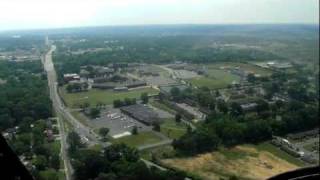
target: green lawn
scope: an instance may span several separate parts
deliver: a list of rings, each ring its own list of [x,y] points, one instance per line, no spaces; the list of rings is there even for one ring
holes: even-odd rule
[[[201,77],[195,78],[188,80],[191,84],[198,87],[202,87],[205,86],[211,89],[220,88],[224,88],[226,87],[234,81],[239,82],[240,78],[241,77],[232,74],[223,70],[213,69],[209,69],[208,72],[208,77]]]
[[[183,123],[176,123],[174,119],[166,119],[161,125],[161,133],[172,139],[177,139],[186,133],[187,129],[186,125]]]
[[[154,147],[156,148],[147,149],[140,151],[140,156],[145,159],[148,160],[152,160],[152,154],[153,154],[159,158],[161,159],[164,158],[170,158],[175,157],[176,153],[176,152],[172,146],[170,145],[164,145],[166,146]]]
[[[134,147],[135,147],[143,145],[156,143],[161,141],[162,139],[152,132],[150,131],[148,132],[141,132],[136,135],[134,135],[123,137],[118,139],[114,139],[113,138],[112,143],[123,143],[129,146]]]
[[[247,145],[253,147],[260,151],[267,151],[277,156],[279,156],[278,157],[298,166],[304,166],[305,164],[300,160],[294,157],[282,150],[273,145],[268,142],[264,142],[257,145]]]
[[[60,93],[68,107],[78,107],[80,103],[87,102],[92,106],[94,106],[99,102],[101,102],[107,104],[112,104],[114,100],[118,99],[131,98],[140,98],[140,95],[145,92],[151,94],[155,94],[159,92],[156,89],[148,88],[132,90],[124,92],[115,92],[112,90],[101,90],[93,89],[89,91],[85,92],[73,93],[67,93],[65,87],[64,85],[64,87],[60,89]]]

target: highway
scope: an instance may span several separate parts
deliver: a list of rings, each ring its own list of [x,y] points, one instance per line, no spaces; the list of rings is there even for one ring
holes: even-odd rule
[[[65,131],[64,122],[62,121],[66,120],[73,126],[75,131],[79,134],[79,136],[83,138],[88,139],[87,144],[90,145],[100,144],[104,146],[110,145],[107,143],[103,143],[98,140],[99,136],[87,127],[82,124],[75,119],[64,105],[62,102],[58,93],[57,81],[56,74],[52,60],[52,54],[56,48],[54,45],[51,45],[49,50],[42,59],[42,62],[47,75],[48,84],[53,107],[57,114],[60,134],[61,140],[61,157],[64,163],[66,178],[68,180],[72,180],[73,169],[71,165],[70,160],[67,154],[67,150],[68,146],[66,139],[67,139],[67,135]]]

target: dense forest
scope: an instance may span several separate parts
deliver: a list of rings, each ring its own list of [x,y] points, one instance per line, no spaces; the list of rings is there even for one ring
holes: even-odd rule
[[[1,130],[5,130],[5,129],[19,125],[21,123],[28,123],[24,120],[28,118],[28,122],[40,119],[45,119],[52,116],[52,112],[51,101],[49,98],[49,94],[47,90],[47,85],[46,76],[42,72],[42,68],[40,62],[20,62],[18,63],[14,62],[0,61],[0,78],[6,81],[6,83],[0,84],[1,91],[0,92],[0,126]]]
[[[36,179],[46,179],[50,176],[50,179],[59,179],[60,159],[59,155],[60,151],[59,141],[55,141],[52,137],[47,136],[48,129],[52,130],[54,134],[58,133],[57,127],[53,127],[52,124],[57,122],[49,121],[48,118],[52,117],[52,106],[49,97],[48,87],[45,73],[44,75],[40,61],[35,62],[16,62],[0,61],[0,78],[3,82],[0,86],[0,130],[7,133],[7,139],[9,144],[14,151],[20,158],[23,161],[27,160],[28,163],[25,164]]]
[[[44,44],[44,36],[33,35],[19,36],[21,35],[12,34],[10,37],[9,34],[0,34],[0,52],[3,51],[3,52],[10,51],[21,50],[30,51],[34,48],[36,47],[40,47],[41,44]],[[16,36],[18,37],[13,37]]]

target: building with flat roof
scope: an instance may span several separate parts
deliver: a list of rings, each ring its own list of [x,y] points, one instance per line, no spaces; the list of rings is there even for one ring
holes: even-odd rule
[[[151,125],[154,123],[159,122],[159,117],[157,113],[153,111],[150,107],[140,104],[134,104],[136,105],[125,106],[120,108],[121,111],[131,117],[147,125]]]

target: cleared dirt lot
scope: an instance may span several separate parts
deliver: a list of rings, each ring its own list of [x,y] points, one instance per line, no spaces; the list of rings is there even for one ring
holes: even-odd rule
[[[236,175],[246,179],[265,179],[276,174],[290,170],[298,168],[298,166],[290,163],[266,151],[260,151],[255,148],[247,146],[238,146],[231,149],[227,149],[211,153],[207,153],[199,155],[195,157],[189,158],[178,158],[161,160],[164,164],[180,169],[190,172],[196,172],[197,174],[205,179],[212,180],[218,179],[221,177],[229,177],[233,175]]]

